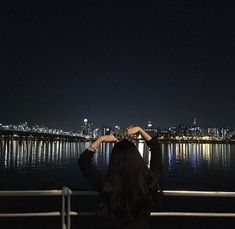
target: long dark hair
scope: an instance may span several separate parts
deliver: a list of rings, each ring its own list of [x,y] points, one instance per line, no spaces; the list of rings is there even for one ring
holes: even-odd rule
[[[157,199],[159,192],[159,187],[157,177],[155,174],[148,169],[136,146],[131,142],[127,140],[123,140],[120,142],[116,143],[112,150],[110,162],[107,175],[107,183],[104,189],[104,196],[109,213],[110,211],[120,224],[124,225],[136,220],[142,215],[146,215],[150,213],[150,205],[153,199]]]

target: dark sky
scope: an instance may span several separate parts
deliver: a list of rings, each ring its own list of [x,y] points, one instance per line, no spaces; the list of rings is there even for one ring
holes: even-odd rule
[[[0,102],[1,106],[0,115],[0,123],[6,124],[24,121],[41,123],[50,127],[75,130],[79,128],[83,118],[89,118],[97,127],[103,124],[112,125],[124,125],[135,124],[144,125],[149,119],[157,126],[166,127],[192,123],[193,117],[197,118],[198,124],[210,126],[225,127],[235,127],[235,5],[234,1],[210,0],[148,0],[143,1],[131,0],[98,0],[92,0],[48,1],[38,0],[21,1],[13,0],[9,1],[1,1],[0,28]]]

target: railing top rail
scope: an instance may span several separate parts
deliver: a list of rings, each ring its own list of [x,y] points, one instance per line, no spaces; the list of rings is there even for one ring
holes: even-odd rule
[[[163,192],[165,196],[188,196],[209,197],[235,197],[235,192],[215,191],[197,191],[179,190],[164,190]]]
[[[65,187],[61,190],[8,190],[0,191],[0,197],[3,196],[55,196],[68,195],[66,194],[71,193],[71,190],[69,188]]]
[[[61,212],[57,211],[58,212],[30,212],[24,213],[26,212],[20,213],[0,213],[0,218],[17,217],[15,218],[20,217],[48,217],[61,216]]]
[[[235,217],[235,213],[230,213],[206,212],[151,212],[150,215],[151,217],[160,216],[175,216],[190,217],[188,216],[195,217]],[[72,216],[93,216],[98,214],[94,212],[83,212],[71,211],[70,214]]]
[[[235,197],[235,192],[214,191],[196,191],[178,190],[164,190],[163,192],[164,196],[186,196],[203,197]],[[98,195],[98,192],[92,191],[74,191],[73,190],[72,195],[76,196],[85,195]]]
[[[17,190],[15,191],[9,190],[0,191],[0,197],[3,196],[61,196],[62,194],[66,195],[69,193],[73,195],[73,196],[94,195],[98,195],[98,192],[92,191],[71,191],[69,188],[65,187],[64,189],[60,190]],[[198,191],[178,190],[164,190],[163,192],[164,196],[180,196],[184,197],[184,196],[205,197],[235,197],[235,192],[214,191]]]
[[[60,196],[62,195],[62,191],[60,190],[36,190],[32,191],[32,190],[30,191],[0,191],[0,196]]]

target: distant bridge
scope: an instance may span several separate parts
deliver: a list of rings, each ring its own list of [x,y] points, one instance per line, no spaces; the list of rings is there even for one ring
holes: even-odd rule
[[[57,140],[75,142],[82,142],[89,141],[90,139],[83,136],[81,136],[74,134],[59,134],[49,133],[30,131],[26,131],[12,130],[8,130],[0,129],[0,138],[3,139],[3,138],[6,139],[25,140],[50,140],[52,141]]]

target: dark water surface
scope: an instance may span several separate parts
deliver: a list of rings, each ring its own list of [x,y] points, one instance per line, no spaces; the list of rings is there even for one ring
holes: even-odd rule
[[[78,157],[90,143],[73,143],[56,141],[52,142],[35,141],[25,142],[12,141],[4,144],[3,141],[0,153],[0,175],[1,179],[0,186],[0,190],[29,189],[51,189],[60,188],[63,186],[67,186],[74,190],[85,189],[90,189],[89,185],[83,177],[77,163]],[[162,144],[163,164],[163,189],[214,190],[235,191],[235,144],[222,144],[171,143],[167,144]],[[106,144],[101,147],[99,152],[94,156],[94,162],[99,169],[105,174],[109,162],[110,154],[113,144]],[[148,166],[151,154],[144,143],[140,142],[137,147]]]

